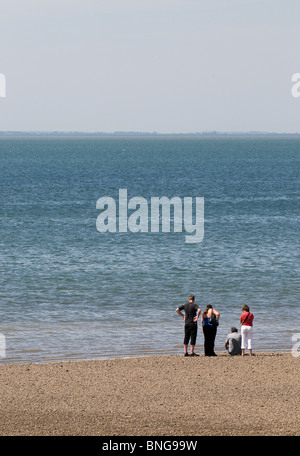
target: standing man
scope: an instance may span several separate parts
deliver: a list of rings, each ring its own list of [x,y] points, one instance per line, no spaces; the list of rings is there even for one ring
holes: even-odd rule
[[[176,312],[182,317],[185,323],[184,330],[184,356],[199,356],[194,351],[195,346],[196,342],[197,332],[197,321],[201,313],[201,310],[197,304],[195,304],[195,297],[190,294],[188,303],[186,303],[177,308],[176,307]],[[190,340],[190,355],[188,353],[188,346]],[[182,312],[183,309],[184,315]]]

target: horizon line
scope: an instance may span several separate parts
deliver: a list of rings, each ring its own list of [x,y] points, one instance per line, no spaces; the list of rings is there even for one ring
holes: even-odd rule
[[[92,132],[76,130],[72,131],[64,130],[4,130],[0,132],[0,136],[26,135],[39,136],[81,136],[146,136],[236,136],[240,135],[259,136],[280,136],[278,135],[295,136],[300,135],[300,132],[286,132],[252,131],[221,131],[215,130],[209,131],[185,132],[175,132],[171,133],[152,131],[153,132],[141,131],[120,131],[106,132],[96,131]]]

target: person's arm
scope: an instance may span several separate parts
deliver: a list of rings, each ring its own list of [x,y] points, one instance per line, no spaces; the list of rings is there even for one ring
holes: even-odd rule
[[[195,322],[199,319],[201,313],[201,309],[199,307],[197,310],[197,314],[193,319],[194,323]]]
[[[176,311],[178,314],[179,315],[184,319],[185,319],[185,315],[181,312],[179,308],[176,308]]]
[[[216,317],[218,321],[220,317],[220,313],[215,309],[213,309],[213,313],[217,316]]]

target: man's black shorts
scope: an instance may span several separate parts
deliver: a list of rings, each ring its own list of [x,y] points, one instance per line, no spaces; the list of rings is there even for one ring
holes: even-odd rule
[[[197,324],[186,324],[184,328],[184,345],[188,345],[190,340],[190,344],[192,345],[195,345],[196,343],[197,331]]]

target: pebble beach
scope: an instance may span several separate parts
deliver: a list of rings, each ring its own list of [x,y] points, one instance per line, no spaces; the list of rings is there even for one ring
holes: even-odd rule
[[[150,356],[132,358],[28,364],[8,364],[0,366],[0,398],[1,402],[0,435],[5,436],[300,436],[300,406],[299,397],[300,359],[288,353],[257,353],[253,356],[231,356],[222,353],[215,357],[185,357],[180,355]]]

